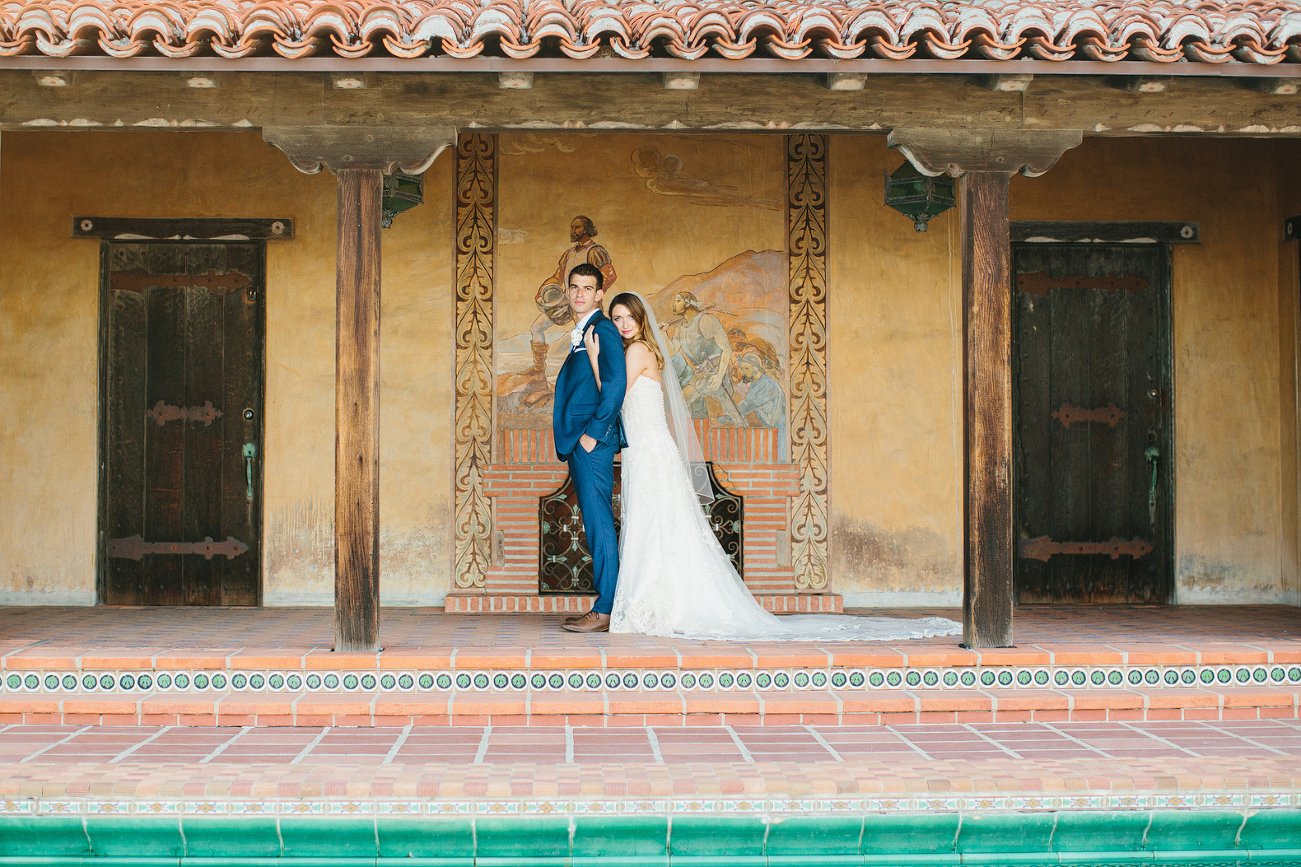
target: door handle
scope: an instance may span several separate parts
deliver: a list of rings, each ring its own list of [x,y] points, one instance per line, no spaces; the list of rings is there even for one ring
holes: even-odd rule
[[[242,452],[245,461],[247,486],[246,496],[248,500],[254,499],[253,478],[253,462],[257,455],[257,447],[255,443],[250,442],[243,445]]]
[[[1148,500],[1150,525],[1155,525],[1155,516],[1157,500],[1157,490],[1159,459],[1160,455],[1158,447],[1150,444],[1145,450],[1144,455],[1146,461],[1151,464],[1151,477]]]

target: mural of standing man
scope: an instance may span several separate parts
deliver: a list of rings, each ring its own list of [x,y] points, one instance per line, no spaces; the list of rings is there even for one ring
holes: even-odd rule
[[[594,241],[598,232],[592,220],[588,216],[578,215],[570,223],[570,240],[573,245],[562,252],[555,273],[541,284],[535,296],[535,302],[540,313],[530,327],[531,346],[533,365],[520,375],[531,378],[521,397],[521,406],[528,408],[539,406],[551,397],[552,389],[546,378],[546,360],[549,347],[546,337],[547,330],[553,326],[568,326],[573,320],[566,294],[565,282],[568,274],[577,264],[586,263],[599,269],[603,275],[605,292],[608,296],[617,276],[610,256],[606,249]]]
[[[675,353],[674,364],[693,418],[710,418],[708,399],[712,398],[720,408],[719,421],[726,425],[744,426],[745,422],[735,403],[732,379],[730,375],[733,351],[725,329],[716,315],[702,308],[696,295],[686,291],[675,294],[672,304],[673,316],[680,317],[674,338],[681,355]]]

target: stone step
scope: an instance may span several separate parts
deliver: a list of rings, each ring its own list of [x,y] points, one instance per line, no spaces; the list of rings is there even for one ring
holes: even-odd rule
[[[702,687],[699,673],[689,689],[681,680],[668,688],[572,689],[495,688],[439,690],[404,685],[397,674],[391,690],[360,689],[352,692],[321,692],[270,686],[267,680],[285,675],[244,675],[263,678],[264,691],[249,692],[213,687],[201,692],[190,689],[119,691],[9,691],[0,697],[0,724],[262,726],[553,725],[594,726],[697,725],[879,725],[984,722],[1296,719],[1301,702],[1301,685],[1208,688],[1156,687],[1104,689],[771,689]]]

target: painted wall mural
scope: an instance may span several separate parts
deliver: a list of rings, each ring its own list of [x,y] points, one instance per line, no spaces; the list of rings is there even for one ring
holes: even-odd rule
[[[774,430],[778,460],[788,460],[787,267],[784,232],[784,156],[780,138],[703,139],[668,136],[522,136],[501,136],[501,161],[496,348],[496,421],[499,430],[550,430],[553,380],[569,349],[568,333],[572,325],[563,287],[568,270],[582,261],[598,266],[605,275],[608,295],[633,289],[648,297],[669,338],[673,370],[681,382],[694,416],[708,426]]]

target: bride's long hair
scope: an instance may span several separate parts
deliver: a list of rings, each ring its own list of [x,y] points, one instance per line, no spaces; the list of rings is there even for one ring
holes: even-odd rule
[[[665,360],[657,344],[654,335],[647,335],[647,318],[646,309],[640,297],[632,293],[625,292],[616,295],[610,303],[609,308],[612,317],[615,306],[623,306],[631,313],[639,329],[634,337],[623,339],[625,349],[634,342],[639,342],[646,346],[653,354],[657,361],[659,369],[663,370],[665,366]]]

